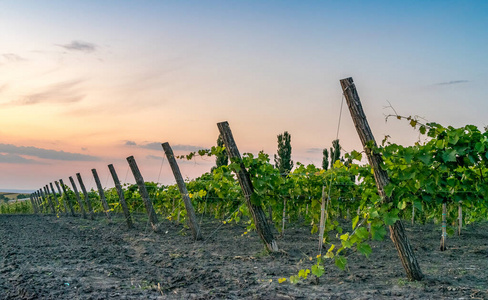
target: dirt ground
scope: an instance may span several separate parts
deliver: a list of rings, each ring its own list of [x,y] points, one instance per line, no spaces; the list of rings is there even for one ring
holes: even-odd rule
[[[297,274],[299,269],[311,267],[312,262],[308,259],[317,255],[317,237],[305,226],[288,228],[284,237],[278,240],[278,245],[285,252],[279,255],[267,255],[255,231],[244,235],[244,225],[223,224],[209,219],[202,223],[202,231],[206,241],[193,243],[189,230],[163,220],[162,233],[153,233],[144,221],[137,222],[135,229],[127,230],[121,218],[110,224],[101,216],[94,221],[70,217],[23,215],[0,215],[0,299],[488,299],[488,223],[469,225],[460,237],[454,236],[448,239],[448,251],[439,252],[440,225],[405,225],[426,279],[420,282],[407,281],[392,241],[372,242],[373,253],[369,259],[352,251],[348,256],[349,270],[341,271],[328,263],[326,273],[317,283],[310,278],[298,284],[278,283],[278,278]]]

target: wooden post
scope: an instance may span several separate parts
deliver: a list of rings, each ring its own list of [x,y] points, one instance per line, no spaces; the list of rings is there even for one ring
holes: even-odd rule
[[[149,220],[154,231],[158,231],[158,220],[148,193],[145,184],[144,180],[140,172],[135,160],[133,156],[127,157],[128,162],[137,184],[146,209],[147,215],[148,213]]]
[[[55,184],[57,189],[60,196],[64,195],[63,194],[61,191],[60,186],[58,181],[55,181]],[[64,202],[63,200],[63,208],[66,215],[68,215],[68,209],[66,203],[66,198]]]
[[[47,202],[45,201],[47,201],[42,193],[41,189],[39,189],[38,191],[37,189],[37,194],[38,194],[41,204],[42,211],[44,214],[48,213],[47,206]]]
[[[86,189],[84,184],[80,173],[76,173],[77,179],[79,183],[81,189],[84,196],[84,201],[87,207],[89,214],[91,220],[94,220],[94,216],[93,209],[91,205],[87,190]]]
[[[414,225],[415,213],[415,209],[414,202],[412,202],[412,216],[411,221],[412,225]]]
[[[440,246],[440,251],[445,251],[447,248],[446,244],[447,242],[447,227],[446,229],[447,223],[447,217],[446,219],[447,213],[447,207],[446,202],[443,202],[442,207],[442,232]]]
[[[61,212],[61,207],[58,200],[55,190],[54,190],[52,182],[50,184],[51,191],[53,196],[55,200],[57,211]],[[49,187],[48,188],[49,190]]]
[[[124,193],[122,189],[121,185],[115,170],[112,164],[111,163],[108,167],[112,176],[119,197],[119,201],[122,207],[125,218],[129,229],[133,228],[133,225],[130,213],[125,200]]]
[[[65,201],[67,202],[71,212],[71,214],[74,218],[75,215],[75,212],[70,198],[69,195],[66,190],[66,186],[61,178],[59,181],[63,191],[65,197]]]
[[[38,200],[37,194],[35,191],[32,195],[34,200],[34,202],[37,208],[37,213],[40,213],[38,214],[42,213],[41,208],[39,202],[39,198]]]
[[[189,221],[189,225],[191,229],[194,240],[199,240],[203,239],[200,228],[198,224],[194,208],[192,204],[184,181],[170,145],[167,142],[162,144],[164,151],[170,165],[176,181],[187,212],[187,216]]]
[[[461,235],[462,225],[463,227],[463,222],[462,205],[462,201],[459,201],[458,206],[458,235]]]
[[[41,214],[44,213],[44,209],[41,197],[40,198],[39,190],[36,190],[34,193],[36,199],[38,203],[39,211]]]
[[[385,194],[384,188],[390,181],[386,171],[381,168],[383,164],[383,160],[381,155],[377,153],[373,153],[371,148],[368,145],[372,144],[376,146],[375,140],[366,118],[355,86],[352,78],[347,78],[340,81],[344,95],[350,111],[352,118],[366,154],[368,158],[369,163],[373,170],[377,188],[380,196],[386,204],[393,200]],[[402,221],[398,220],[394,224],[390,226],[391,238],[396,247],[401,261],[406,272],[407,277],[411,280],[421,280],[423,275],[419,266],[414,252],[407,237]]]
[[[283,201],[283,205],[282,222],[282,229],[281,236],[284,236],[285,229],[286,213],[286,207],[287,199],[288,198],[284,197]]]
[[[71,183],[73,190],[77,199],[77,201],[79,205],[82,216],[85,219],[87,219],[87,217],[83,204],[82,200],[79,194],[78,190],[74,181],[72,177],[70,175],[69,179]]]
[[[328,197],[325,188],[327,187],[323,186],[322,191],[321,216],[320,221],[320,225],[319,230],[320,228],[319,235],[319,245],[318,249],[320,254],[322,253],[323,240],[324,238],[325,226],[327,219],[327,217],[325,213],[326,205],[326,201],[328,201]]]
[[[34,213],[37,214],[38,214],[38,210],[33,198],[33,194],[30,194],[30,198],[31,204],[33,208]]]
[[[46,197],[46,196],[43,191],[41,187],[39,190],[39,194],[41,195],[41,199],[43,199],[44,210],[45,214],[48,214],[49,212],[49,202],[47,198]]]
[[[46,185],[43,187],[44,191],[44,192],[49,203],[50,209],[51,207],[51,212],[56,215],[56,211],[53,200],[51,199],[50,194],[48,188],[48,186]]]
[[[224,121],[217,124],[221,135],[225,145],[226,150],[230,159],[236,160],[240,164],[240,168],[236,175],[237,175],[240,185],[245,197],[246,203],[252,216],[257,231],[260,237],[265,244],[268,251],[274,252],[278,251],[278,246],[272,232],[263,210],[261,204],[253,204],[251,200],[254,193],[254,188],[251,181],[250,176],[243,163],[238,149],[229,126],[228,122]]]
[[[104,191],[102,186],[98,175],[96,169],[93,169],[91,170],[95,180],[99,194],[102,205],[105,213],[108,220],[111,221],[110,210],[105,196]]]

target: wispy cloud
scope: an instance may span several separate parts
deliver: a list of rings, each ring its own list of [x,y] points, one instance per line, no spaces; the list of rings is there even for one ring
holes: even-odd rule
[[[306,151],[306,153],[319,153],[323,151],[323,149],[321,148],[307,148]]]
[[[160,145],[163,143],[153,142],[152,143],[148,143],[143,145],[139,145],[140,148],[143,148],[153,150],[162,150],[162,146]]]
[[[12,53],[5,53],[1,55],[5,58],[3,59],[7,60],[9,62],[20,62],[28,60],[20,56],[16,54]]]
[[[140,145],[133,141],[126,141],[124,146],[135,146],[139,148],[141,148],[160,151],[162,150],[161,142],[154,142],[142,144]],[[203,149],[205,149],[205,147],[190,145],[184,145],[179,144],[175,145],[172,145],[171,147],[173,151],[197,151]]]
[[[65,161],[96,161],[100,160],[99,158],[94,156],[76,153],[67,152],[47,149],[40,148],[29,146],[28,147],[22,146],[17,146],[10,144],[0,144],[0,153],[4,153],[8,155],[23,155],[41,158],[42,159],[47,159]]]
[[[98,46],[92,43],[81,41],[77,41],[75,40],[68,44],[58,44],[56,45],[70,51],[78,51],[88,53],[96,51],[97,47]]]
[[[20,106],[33,105],[45,103],[68,104],[78,102],[82,100],[86,95],[81,92],[80,84],[85,80],[78,79],[76,80],[66,81],[50,85],[40,91],[25,95],[16,100],[2,104],[5,106]]]
[[[451,85],[464,83],[471,82],[468,80],[453,80],[455,81],[450,81],[442,82],[434,84],[435,85]]]
[[[182,145],[178,144],[170,147],[175,151],[197,151],[203,149],[207,149],[204,147],[198,146],[186,145]]]
[[[0,154],[0,163],[4,163],[21,164],[45,164],[45,163],[38,161],[30,159],[25,158],[21,156],[14,154]]]

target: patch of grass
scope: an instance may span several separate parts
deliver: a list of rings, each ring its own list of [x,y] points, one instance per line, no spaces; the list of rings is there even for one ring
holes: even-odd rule
[[[266,257],[270,255],[270,253],[265,247],[263,250],[257,253],[256,253],[255,257],[257,258],[261,258]]]
[[[421,281],[411,281],[406,278],[399,278],[395,284],[401,287],[421,288],[425,287],[425,283]]]

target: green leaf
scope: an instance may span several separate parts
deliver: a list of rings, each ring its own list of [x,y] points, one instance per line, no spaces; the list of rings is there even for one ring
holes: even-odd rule
[[[360,239],[366,239],[368,238],[370,234],[366,228],[365,227],[361,227],[357,229],[356,234]]]
[[[357,216],[354,218],[353,217],[352,224],[352,228],[353,230],[356,226],[359,220],[359,215]]]
[[[391,184],[386,185],[384,188],[385,193],[387,197],[391,197],[394,189],[395,187],[394,185],[390,183]]]
[[[313,275],[317,276],[315,277],[320,277],[325,273],[325,269],[322,265],[316,264],[317,265],[313,265],[311,269]]]
[[[398,212],[397,210],[392,210],[384,215],[383,219],[386,225],[393,225],[398,219],[399,221]]]
[[[375,225],[371,227],[371,229],[372,239],[380,241],[384,239],[384,237],[386,234],[387,233],[385,227],[382,225]]]
[[[442,154],[442,159],[446,162],[455,162],[456,160],[456,150],[448,150]]]
[[[407,206],[407,205],[406,201],[402,201],[398,203],[397,207],[401,210],[405,209]]]
[[[348,240],[345,240],[341,241],[341,242],[344,248],[350,248],[352,247],[354,243],[352,241]]]
[[[336,256],[335,259],[335,265],[341,269],[341,270],[345,270],[345,268],[347,265],[347,259],[345,257],[341,256]]]
[[[295,275],[291,276],[290,277],[290,282],[293,284],[295,284],[299,282],[299,276]]]
[[[357,246],[358,251],[367,257],[372,253],[372,250],[370,246],[366,243],[362,243]]]
[[[298,274],[298,276],[304,279],[307,279],[308,275],[310,272],[310,270],[308,269],[301,269]]]

